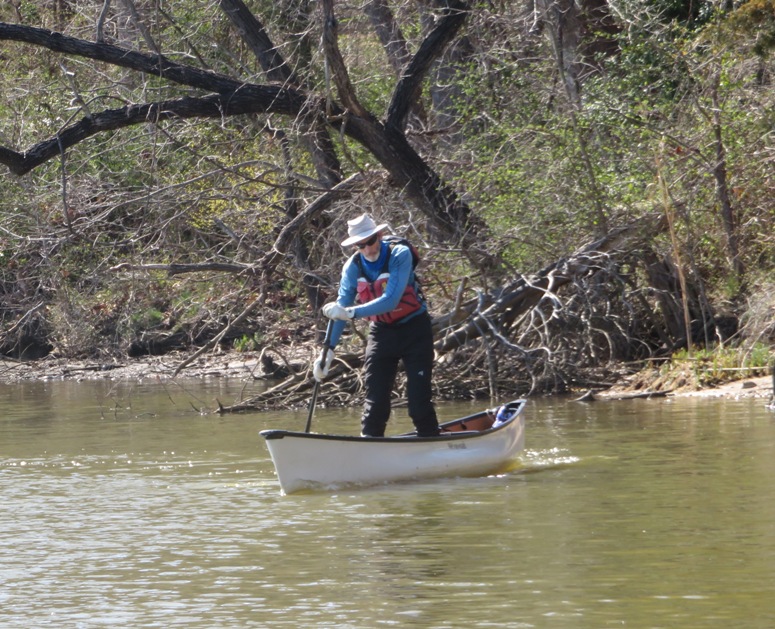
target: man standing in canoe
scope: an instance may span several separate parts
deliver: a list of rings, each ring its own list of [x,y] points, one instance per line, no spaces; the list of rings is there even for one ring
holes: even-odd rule
[[[348,237],[341,244],[343,248],[355,247],[355,252],[343,266],[337,301],[326,304],[321,311],[333,321],[329,350],[314,363],[313,374],[318,382],[326,377],[346,321],[353,319],[367,319],[371,321],[364,362],[366,395],[362,419],[362,436],[383,437],[391,409],[391,396],[399,361],[403,361],[407,376],[408,412],[420,437],[438,436],[439,428],[432,396],[433,339],[430,317],[414,273],[415,254],[408,242],[390,237],[382,239],[387,224],[378,225],[367,213],[348,221]]]

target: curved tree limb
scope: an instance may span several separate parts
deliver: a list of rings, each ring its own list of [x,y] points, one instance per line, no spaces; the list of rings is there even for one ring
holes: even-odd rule
[[[198,98],[187,97],[181,99],[141,105],[130,105],[122,108],[106,110],[84,118],[77,123],[66,128],[53,138],[41,142],[22,154],[0,146],[0,163],[5,164],[14,174],[23,175],[50,159],[59,155],[65,150],[96,134],[133,125],[175,118],[219,118],[241,114],[269,112],[296,115],[306,107],[308,100],[305,96],[295,91],[273,86],[244,85],[239,89],[230,93],[217,94]]]
[[[469,8],[468,3],[457,0],[448,0],[440,18],[435,22],[435,26],[423,41],[420,47],[404,71],[394,91],[388,111],[386,126],[398,128],[403,128],[408,114],[411,108],[418,100],[423,83],[433,63],[457,34],[461,28],[468,14]]]
[[[288,253],[291,245],[303,227],[309,223],[316,216],[338,199],[347,196],[363,179],[363,173],[358,172],[348,178],[322,194],[309,204],[305,209],[286,224],[278,235],[271,251],[267,253],[259,263],[264,269],[273,265],[279,257]]]
[[[365,12],[369,18],[386,54],[387,59],[395,73],[396,77],[401,77],[405,68],[411,60],[411,55],[408,44],[395,18],[394,14],[386,0],[368,0],[363,6]],[[409,106],[409,113],[420,121],[427,122],[427,114],[419,97]]]
[[[0,23],[0,40],[18,41],[39,46],[59,53],[75,55],[150,74],[177,83],[215,92],[230,92],[236,90],[242,83],[226,76],[177,63],[162,55],[141,53],[110,44],[99,42],[94,43],[64,35],[47,29],[4,23]]]

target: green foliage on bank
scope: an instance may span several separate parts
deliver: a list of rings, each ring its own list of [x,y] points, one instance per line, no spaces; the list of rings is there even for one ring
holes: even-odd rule
[[[738,380],[744,377],[766,376],[773,363],[773,352],[768,345],[758,342],[749,347],[743,349],[718,345],[698,349],[694,351],[682,350],[673,355],[670,364],[661,370],[665,373],[669,371],[675,372],[682,370],[691,374],[697,385],[702,387],[717,386],[726,382]]]

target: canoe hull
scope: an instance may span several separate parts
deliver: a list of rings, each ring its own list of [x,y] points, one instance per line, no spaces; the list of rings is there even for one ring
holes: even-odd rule
[[[410,435],[381,438],[350,437],[272,430],[260,432],[266,441],[283,493],[288,494],[307,489],[332,489],[353,485],[367,485],[459,476],[480,476],[505,471],[524,446],[524,400],[513,402],[515,410],[513,417],[501,425],[480,431],[449,432],[435,438],[420,438]],[[483,415],[492,423],[497,409],[491,409],[472,417]],[[457,420],[444,425],[453,425],[462,420]]]

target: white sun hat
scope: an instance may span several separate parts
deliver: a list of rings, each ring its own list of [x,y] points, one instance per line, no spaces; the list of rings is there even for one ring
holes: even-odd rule
[[[348,247],[362,241],[367,239],[374,234],[388,228],[388,224],[383,224],[377,225],[373,219],[365,213],[355,219],[348,221],[348,238],[341,242],[341,247]]]

